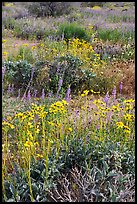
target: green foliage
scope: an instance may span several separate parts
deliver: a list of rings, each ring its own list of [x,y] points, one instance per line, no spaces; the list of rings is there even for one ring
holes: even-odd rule
[[[32,65],[30,64],[25,60],[25,61],[20,60],[15,62],[11,61],[6,61],[5,60],[4,65],[6,68],[5,80],[9,82],[10,83],[14,84],[16,88],[25,88],[30,80],[31,77]]]
[[[6,17],[2,19],[2,26],[5,30],[6,29],[14,30],[16,26],[16,22],[14,18],[10,17]]]
[[[101,6],[101,7],[107,2],[82,2],[82,6],[84,7],[88,7]]]
[[[53,63],[50,67],[49,74],[51,81],[49,84],[51,90],[55,93],[57,92],[59,85],[59,79],[62,78],[63,82],[62,87],[65,92],[70,85],[72,92],[77,93],[79,89],[80,90],[82,86],[85,81],[90,82],[90,81],[94,75],[92,72],[88,71],[87,72],[82,70],[81,68],[82,62],[78,57],[75,57],[71,55],[64,55],[66,56],[56,57]]]
[[[125,43],[126,41],[127,43],[130,38],[133,39],[134,39],[134,32],[132,31],[133,32],[127,31],[125,33],[124,29],[123,31],[118,29],[98,29],[98,37],[103,40],[105,41],[109,40],[107,41],[117,42],[119,41]]]
[[[68,14],[70,11],[71,6],[70,2],[34,2],[30,4],[28,8],[29,12],[33,15],[38,16],[36,17],[52,16],[59,16],[64,14]]]
[[[67,40],[72,38],[76,38],[83,39],[87,41],[91,40],[90,39],[90,37],[85,29],[76,23],[75,22],[73,23],[65,23],[60,25],[57,32],[57,35],[61,36],[65,36],[63,37]]]

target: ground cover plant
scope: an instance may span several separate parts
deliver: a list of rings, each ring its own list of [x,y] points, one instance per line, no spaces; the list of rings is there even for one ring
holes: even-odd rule
[[[34,3],[30,2],[3,2],[2,11],[2,202],[135,202],[135,86],[135,37],[134,33],[135,15],[133,2],[38,2]]]

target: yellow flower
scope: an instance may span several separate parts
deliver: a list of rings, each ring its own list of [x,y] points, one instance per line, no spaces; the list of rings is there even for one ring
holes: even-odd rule
[[[16,128],[15,127],[15,126],[5,121],[4,122],[3,120],[2,125],[6,125],[10,127],[12,129]]]
[[[82,94],[80,95],[83,97],[88,95],[89,91],[90,90],[84,90]]]
[[[36,156],[39,158],[43,158],[43,155],[37,154]]]
[[[131,132],[131,130],[128,126],[124,125],[124,132],[128,134],[132,133]]]
[[[134,119],[134,115],[132,114],[128,114],[128,113],[124,115],[125,120],[130,121],[130,122]]]
[[[2,43],[6,43],[8,41],[4,39],[3,38]]]
[[[34,145],[33,144],[31,141],[25,141],[27,142],[23,145],[26,147],[30,147]]]
[[[4,57],[5,56],[9,53],[5,51],[3,53]]]
[[[72,132],[72,128],[70,127],[69,126],[68,131]]]
[[[30,49],[35,50],[36,48],[36,46],[32,46],[32,48]]]
[[[30,45],[28,43],[24,43],[23,46],[27,46],[26,47]]]
[[[115,113],[115,111],[120,111],[119,104],[117,106],[113,105],[112,108],[112,109]]]
[[[34,143],[35,146],[39,146],[39,143],[37,142]]]
[[[62,103],[65,105],[68,105],[67,101],[63,100],[62,99]]]
[[[118,127],[119,128],[123,128],[124,126],[123,122],[116,122],[116,124]]]
[[[48,121],[48,124],[52,126],[54,126],[56,125],[52,122]]]

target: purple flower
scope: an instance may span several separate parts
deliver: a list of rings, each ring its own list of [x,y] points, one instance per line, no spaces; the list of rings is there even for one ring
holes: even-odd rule
[[[3,67],[2,68],[2,82],[4,80],[4,76],[6,71],[6,66],[5,66]]]
[[[10,94],[11,92],[11,85],[9,83],[7,93]]]
[[[59,81],[58,92],[59,92],[61,88],[63,81],[63,79],[61,77]]]
[[[62,83],[63,83],[63,79],[61,78],[60,77],[59,82],[57,93],[57,98],[58,96],[58,94],[61,89]]]
[[[34,98],[36,98],[37,94],[37,90],[34,90]]]
[[[66,94],[65,100],[68,102],[70,102],[71,98],[71,94],[70,96],[71,91],[70,86],[69,87]]]
[[[115,86],[112,92],[112,94],[114,98],[115,101],[116,97],[116,86]]]
[[[44,100],[45,96],[45,92],[43,88],[42,90],[42,94],[41,99]]]
[[[105,96],[104,101],[106,104],[106,106],[108,106],[109,96],[109,91],[108,91]]]
[[[123,84],[123,82],[120,82],[120,94],[122,94]]]
[[[26,90],[23,96],[23,100],[26,99]]]
[[[18,90],[18,94],[17,98],[20,98],[20,89]]]
[[[30,100],[31,99],[31,95],[30,90],[28,91],[27,100]]]

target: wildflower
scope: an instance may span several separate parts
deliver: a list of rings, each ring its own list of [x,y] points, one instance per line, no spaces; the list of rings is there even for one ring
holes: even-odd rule
[[[36,46],[32,46],[32,48],[30,49],[35,50],[36,48]]]
[[[26,147],[30,147],[34,145],[33,144],[31,141],[25,141],[27,142],[23,145]]]
[[[70,126],[68,129],[69,132],[72,132],[72,128]]]
[[[5,56],[7,56],[8,52],[4,51],[3,54]]]
[[[18,94],[17,98],[20,98],[20,89],[18,90]]]
[[[123,122],[116,122],[116,124],[118,127],[119,128],[123,128],[124,126]]]
[[[30,89],[28,92],[27,99],[30,100],[31,98]]]
[[[8,126],[12,129],[14,129],[16,127],[8,122],[4,121],[3,120],[2,125],[4,125]]]
[[[2,43],[6,43],[8,41],[4,39],[3,38]]]
[[[135,115],[131,114],[126,113],[128,114],[124,115],[125,120],[126,120],[131,122],[134,117],[134,116]]]
[[[26,47],[30,45],[28,43],[24,43],[23,46],[27,46]]]
[[[43,88],[42,90],[42,94],[41,98],[43,101],[45,97],[45,93]]]
[[[124,125],[124,132],[128,134],[132,133],[131,132],[131,130],[128,126]]]
[[[83,97],[88,95],[89,91],[90,90],[84,90],[82,94],[80,95]]]
[[[34,98],[36,98],[37,92],[37,90],[34,90]]]
[[[113,105],[112,108],[113,111],[120,111],[119,104],[116,106]]]
[[[64,105],[68,105],[67,101],[66,100],[62,100],[62,102]]]
[[[70,85],[67,91],[66,96],[67,97],[65,97],[67,102],[70,102],[71,98],[70,91],[71,93]]]
[[[123,82],[120,82],[120,94],[122,94]]]
[[[105,104],[106,102],[106,106],[108,106],[109,96],[109,90],[106,94],[105,98],[104,99]]]
[[[57,91],[57,96],[59,92],[60,91],[62,86],[63,80],[61,77],[59,80],[58,90]]]
[[[116,98],[116,86],[115,86],[112,92],[112,94],[115,101]]]
[[[36,156],[39,158],[43,158],[43,155],[37,154]]]

